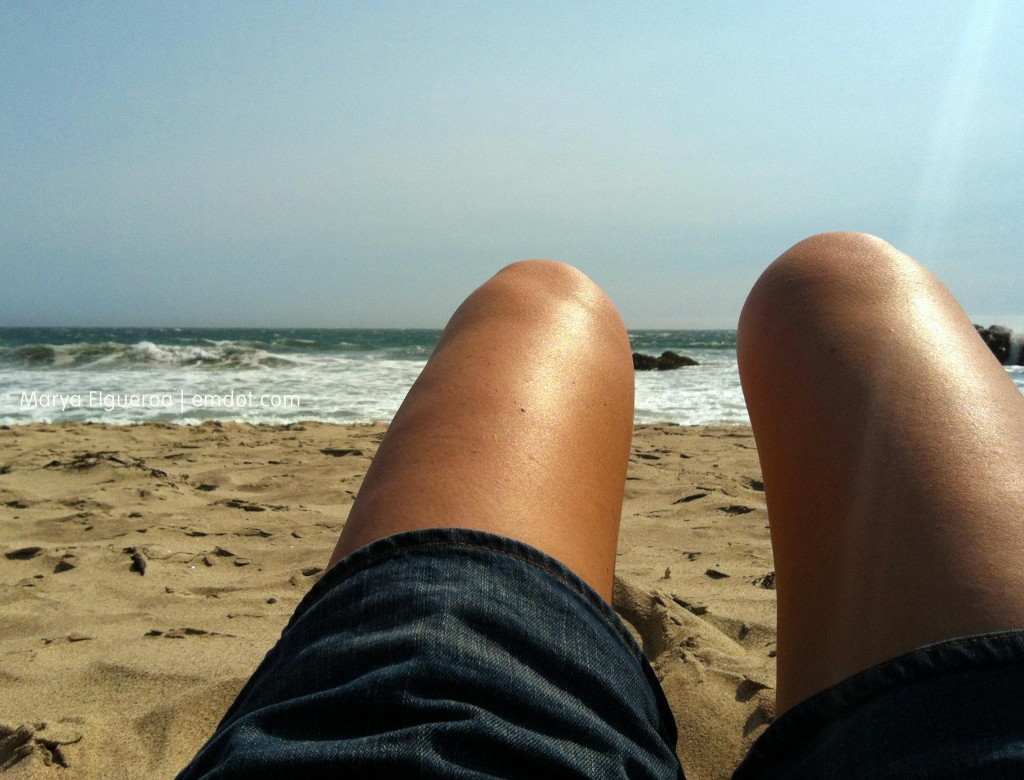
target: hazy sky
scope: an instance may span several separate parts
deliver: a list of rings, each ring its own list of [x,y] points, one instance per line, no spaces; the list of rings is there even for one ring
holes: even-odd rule
[[[440,327],[463,296],[508,261],[537,256],[561,258],[580,267],[607,290],[631,327],[733,327],[750,284],[771,259],[804,235],[831,229],[863,230],[883,236],[931,266],[974,315],[1022,314],[1024,303],[1024,2],[848,2],[380,2],[52,3],[0,1],[0,325],[189,325]]]

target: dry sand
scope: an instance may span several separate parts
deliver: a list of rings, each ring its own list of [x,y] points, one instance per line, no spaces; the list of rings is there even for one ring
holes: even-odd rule
[[[0,770],[12,778],[172,777],[203,743],[325,565],[385,426],[343,426],[307,423],[283,427],[209,423],[199,427],[153,424],[125,427],[92,424],[36,425],[0,429]],[[765,506],[755,447],[749,428],[654,425],[635,429],[619,549],[615,607],[636,633],[661,680],[680,726],[679,752],[691,780],[727,777],[774,713],[775,594]]]

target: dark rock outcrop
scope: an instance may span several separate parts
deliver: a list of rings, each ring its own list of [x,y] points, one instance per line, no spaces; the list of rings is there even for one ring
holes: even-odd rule
[[[633,353],[632,357],[634,370],[639,371],[653,370],[657,369],[657,357],[640,353]]]
[[[632,353],[634,370],[640,371],[651,370],[670,370],[688,366],[699,365],[698,361],[688,357],[680,355],[672,351],[664,351],[661,356],[657,357],[640,353]]]
[[[1011,347],[1011,339],[1012,331],[1008,328],[998,325],[993,325],[987,328],[975,324],[974,326],[979,335],[996,357],[1000,363],[1005,365],[1008,361],[1010,357]]]
[[[658,359],[657,370],[669,370],[689,366],[698,365],[697,361],[689,357],[680,355],[672,351],[665,351]]]
[[[1024,365],[1024,339],[1021,334],[1015,335],[1009,327],[998,325],[992,325],[986,328],[975,324],[974,326],[979,335],[1002,365]]]

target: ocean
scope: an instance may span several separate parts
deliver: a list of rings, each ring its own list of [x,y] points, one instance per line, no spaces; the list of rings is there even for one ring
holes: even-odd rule
[[[153,421],[195,425],[210,420],[284,424],[302,421],[352,423],[390,420],[438,341],[440,330],[346,329],[40,328],[0,328],[0,424],[9,425],[37,422],[87,421],[123,424]],[[636,372],[635,421],[687,424],[748,424],[737,368],[735,330],[631,331],[632,350],[657,355],[668,349],[696,359],[700,365],[672,371]],[[1007,368],[1016,383],[1024,392],[1024,367]]]

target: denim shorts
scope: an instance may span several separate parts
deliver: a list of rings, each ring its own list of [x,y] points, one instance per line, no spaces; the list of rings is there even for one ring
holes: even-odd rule
[[[388,537],[362,548],[332,567],[304,598],[279,640],[246,684],[215,732],[178,779],[334,776],[349,778],[681,778],[674,721],[659,683],[636,643],[604,600],[560,562],[520,542],[470,529],[431,529]],[[759,737],[734,778],[1024,778],[1024,631],[954,640],[918,650],[852,677],[788,710]]]
[[[782,715],[760,736],[734,775],[734,780],[778,780],[794,778],[897,780],[1021,780],[1024,776],[1024,631],[1016,630],[954,639],[923,647],[859,673],[807,699]]]
[[[306,595],[277,643],[242,690],[214,734],[179,778],[274,778],[297,777],[398,778],[683,778],[675,751],[675,725],[665,697],[639,648],[606,602],[568,568],[538,550],[503,537],[465,529],[431,529],[400,534],[374,542],[335,564]]]

